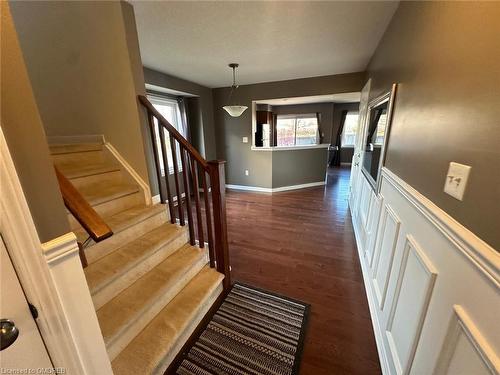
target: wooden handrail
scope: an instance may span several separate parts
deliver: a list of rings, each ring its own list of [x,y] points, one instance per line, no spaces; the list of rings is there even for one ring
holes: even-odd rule
[[[189,154],[193,157],[202,165],[205,170],[207,170],[208,166],[207,162],[191,144],[168,122],[154,107],[145,96],[139,94],[138,98],[142,105],[145,106],[149,113],[151,113],[158,121],[161,125],[169,131],[170,135],[178,141],[183,148],[187,150]]]
[[[111,229],[74,186],[59,170],[56,166],[54,166],[60,189],[65,205],[75,218],[95,242],[101,241],[111,236],[113,233]]]
[[[225,276],[223,283],[224,289],[228,290],[231,284],[226,218],[224,161],[215,160],[207,162],[199,153],[154,107],[145,96],[138,96],[140,103],[145,107],[150,131],[161,203],[168,203],[172,223],[175,223],[174,208],[176,202],[179,222],[180,226],[189,225],[189,243],[194,246],[197,237],[199,247],[204,248],[204,227],[207,232],[210,267],[214,267]],[[199,194],[199,188],[203,188],[205,216],[205,223],[203,223],[202,204]],[[169,175],[169,170],[173,170],[173,178],[174,188],[170,190]],[[167,159],[167,145],[169,145],[171,153]],[[168,143],[164,129],[168,131]],[[196,216],[192,215],[192,209],[196,210]],[[207,174],[210,181],[210,188],[207,182]],[[191,193],[195,203],[192,206]],[[182,179],[179,178],[178,174],[182,174]],[[177,201],[173,200],[176,193]],[[180,161],[182,169],[178,168]],[[196,232],[194,221],[196,217]],[[154,121],[156,117],[158,127]],[[199,186],[200,178],[202,186]]]

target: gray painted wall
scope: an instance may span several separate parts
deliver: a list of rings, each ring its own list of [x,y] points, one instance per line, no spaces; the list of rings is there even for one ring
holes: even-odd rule
[[[83,2],[35,1],[35,2],[10,2],[16,28],[27,66],[30,79],[45,131],[48,136],[67,135],[103,134],[117,149],[145,181],[149,180],[143,137],[144,130],[136,96],[144,91],[144,83],[141,73],[141,65],[132,6],[122,2],[110,2],[88,1]]]
[[[281,151],[268,152],[272,154],[272,188],[305,184],[309,183],[325,181],[326,176],[327,160],[328,150],[325,148],[318,149]]]
[[[251,151],[251,142],[242,144],[242,137],[246,136],[252,139],[252,121],[251,106],[253,100],[257,100],[329,94],[360,91],[365,81],[365,73],[352,73],[339,75],[317,77],[240,86],[236,94],[236,98],[240,103],[250,108],[239,118],[230,117],[222,108],[226,101],[229,93],[229,87],[214,89],[214,112],[217,147],[217,157],[228,161],[226,165],[226,183],[231,184],[265,187],[272,187],[272,168],[273,164],[271,152]],[[244,169],[249,169],[249,176],[245,176]]]
[[[39,237],[41,242],[46,242],[70,231],[69,225],[50,156],[43,126],[34,96],[28,74],[7,2],[1,2],[1,23],[2,27],[1,38],[1,126],[12,158]]]
[[[386,91],[394,81],[399,83],[387,156],[386,166],[449,214],[495,248],[500,249],[499,215],[500,209],[500,170],[498,166],[500,159],[500,42],[500,2],[401,2],[399,7],[368,67],[369,75],[372,79],[371,98]],[[443,188],[448,166],[451,161],[470,165],[472,169],[463,202],[459,201],[444,193]]]

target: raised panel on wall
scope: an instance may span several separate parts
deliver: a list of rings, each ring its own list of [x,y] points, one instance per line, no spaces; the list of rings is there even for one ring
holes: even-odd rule
[[[392,373],[401,374],[407,374],[411,366],[426,314],[437,275],[437,271],[411,236],[407,236],[405,247],[405,252],[396,284],[395,296],[393,298],[386,330],[386,334],[390,353],[390,361],[392,365]]]
[[[373,285],[375,293],[380,309],[383,309],[387,291],[388,284],[397,244],[401,222],[391,206],[386,204],[384,207],[384,214],[381,231],[376,253],[376,258],[373,269]]]
[[[461,306],[455,305],[453,317],[450,326],[449,331],[443,346],[438,363],[433,375],[488,375],[500,373],[500,361],[497,355],[486,340],[472,320]]]
[[[370,214],[368,225],[367,236],[368,238],[365,251],[365,257],[367,261],[370,266],[372,265],[375,243],[377,238],[376,234],[378,229],[380,218],[381,209],[383,202],[383,196],[374,194],[372,200],[373,200],[371,205]]]

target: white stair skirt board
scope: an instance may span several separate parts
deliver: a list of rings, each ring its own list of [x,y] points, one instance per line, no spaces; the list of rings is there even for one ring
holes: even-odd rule
[[[126,173],[128,173],[141,189],[144,195],[145,200],[148,205],[152,204],[151,198],[151,194],[149,186],[139,175],[132,167],[113,146],[109,142],[105,142],[104,145],[107,150],[112,154],[122,167]]]
[[[500,336],[498,332],[498,312],[500,308],[500,254],[388,169],[383,167],[380,193],[376,195],[364,177],[360,178],[355,201],[360,201],[358,216],[366,219],[353,221],[359,256],[383,374],[453,374],[460,368],[462,373],[487,374],[500,374]]]
[[[228,189],[239,190],[250,191],[261,192],[272,193],[300,189],[314,187],[318,186],[322,186],[326,184],[326,181],[321,181],[317,182],[295,185],[273,188],[258,187],[254,186],[240,185],[227,184],[226,187]]]

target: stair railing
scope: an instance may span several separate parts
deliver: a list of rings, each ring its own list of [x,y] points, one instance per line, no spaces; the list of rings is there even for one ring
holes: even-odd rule
[[[54,166],[62,197],[66,207],[85,230],[88,234],[90,238],[96,242],[99,242],[113,235],[111,228],[107,225],[100,215],[97,213],[76,188],[59,170],[56,166]],[[79,254],[83,268],[87,267],[88,263],[84,251],[84,247],[79,241]]]
[[[225,174],[224,167],[225,161],[218,160],[206,161],[199,153],[154,107],[145,96],[139,95],[139,100],[146,110],[150,131],[155,167],[161,202],[167,203],[172,223],[176,223],[176,213],[181,226],[185,226],[187,221],[190,245],[195,245],[197,239],[199,248],[205,248],[205,233],[207,238],[210,268],[216,267],[217,271],[225,275],[223,285],[226,290],[230,285],[230,273],[228,248],[226,210],[225,201]],[[201,189],[203,194],[203,204],[199,194]],[[193,216],[193,204],[196,218],[196,225]]]

